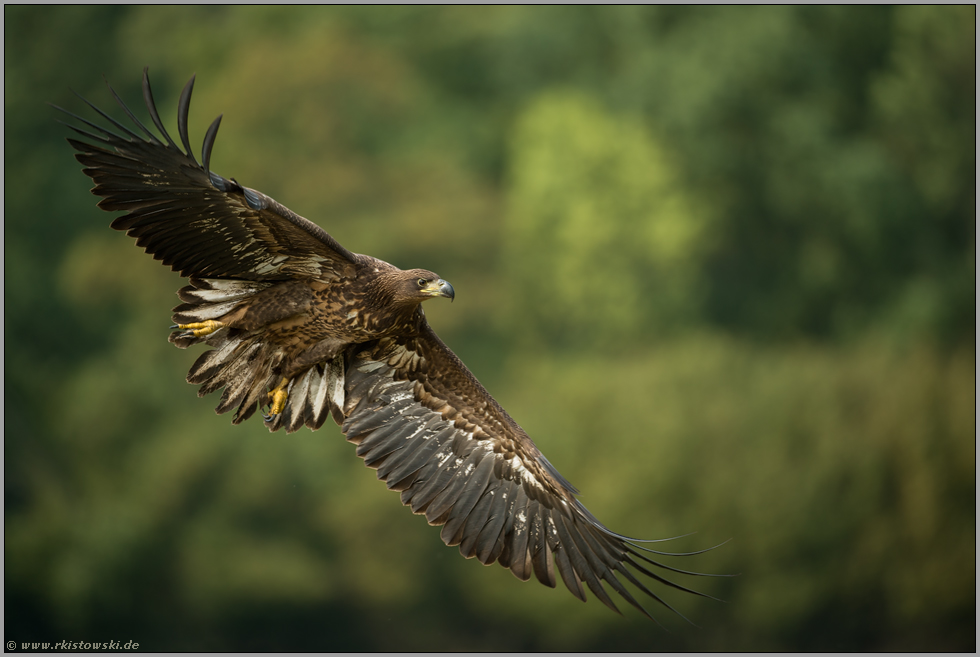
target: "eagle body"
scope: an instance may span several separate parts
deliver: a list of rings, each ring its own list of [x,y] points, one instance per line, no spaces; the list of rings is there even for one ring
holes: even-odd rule
[[[265,342],[277,352],[277,364],[270,373],[291,379],[319,362],[330,360],[348,346],[393,335],[413,335],[418,333],[424,318],[420,305],[422,299],[412,294],[419,281],[438,282],[441,289],[452,291],[451,287],[431,272],[418,269],[405,272],[379,260],[366,256],[357,256],[357,262],[348,275],[326,279],[316,278],[282,281],[232,299],[215,291],[203,292],[199,281],[192,279],[192,284],[178,293],[184,304],[175,308],[174,320],[182,325],[209,319],[221,322],[231,336],[261,334]],[[171,341],[184,348],[205,339],[185,332],[171,334]]]
[[[134,127],[127,126],[85,101],[115,128],[110,130],[62,109],[86,127],[69,126],[84,139],[69,139],[105,210],[125,212],[111,226],[130,235],[145,251],[190,280],[177,294],[182,303],[174,308],[172,342],[183,349],[201,343],[208,347],[191,367],[186,381],[199,386],[199,397],[221,390],[217,413],[234,411],[233,424],[245,421],[261,408],[270,409],[264,420],[269,430],[318,429],[331,416],[365,462],[412,510],[440,529],[442,541],[485,564],[499,563],[523,581],[533,577],[553,588],[559,576],[571,593],[584,602],[586,588],[618,613],[606,585],[649,618],[653,618],[622,582],[674,610],[638,576],[683,591],[704,595],[672,581],[651,568],[687,575],[701,575],[662,564],[650,555],[685,556],[655,551],[604,527],[576,498],[577,491],[547,460],[523,429],[513,420],[426,322],[421,303],[434,297],[454,298],[452,285],[425,269],[401,270],[379,259],[349,252],[320,227],[258,191],[212,172],[209,163],[221,116],[212,123],[205,136],[200,164],[191,153],[187,126],[193,77],[178,102],[178,145],[162,125],[145,70],[142,96],[156,132],[149,128],[110,90]]]

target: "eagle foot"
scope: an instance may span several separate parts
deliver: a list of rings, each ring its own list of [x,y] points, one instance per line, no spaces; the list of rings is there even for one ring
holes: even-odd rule
[[[284,410],[288,395],[287,388],[290,379],[283,378],[279,385],[268,393],[270,401],[270,410],[268,415],[263,414],[263,418],[267,422],[271,421]]]
[[[172,329],[182,329],[183,331],[179,337],[202,337],[215,332],[225,326],[222,322],[213,320],[207,320],[203,322],[184,324],[176,324],[169,327]]]

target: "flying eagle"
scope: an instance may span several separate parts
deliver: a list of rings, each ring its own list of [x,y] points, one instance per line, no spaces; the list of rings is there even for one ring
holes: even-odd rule
[[[574,596],[586,600],[585,586],[612,610],[619,612],[602,581],[650,619],[654,619],[624,586],[620,578],[671,609],[637,574],[686,592],[705,595],[666,579],[649,567],[690,575],[702,575],[663,565],[646,554],[681,556],[652,550],[603,526],[576,498],[577,490],[557,472],[528,436],[435,333],[425,319],[421,303],[434,297],[454,298],[454,288],[437,274],[423,269],[401,270],[377,258],[350,252],[318,226],[265,195],[211,171],[209,163],[221,115],[210,125],[203,142],[201,164],[193,157],[186,128],[194,78],[184,87],[178,103],[178,145],[162,125],[144,68],[142,94],[157,136],[108,88],[136,128],[130,129],[82,98],[119,132],[114,132],[57,107],[90,129],[68,126],[88,140],[68,139],[104,210],[127,212],[110,224],[189,281],[178,293],[170,341],[182,349],[202,342],[210,347],[191,367],[186,381],[200,385],[199,397],[223,389],[216,413],[234,411],[233,424],[241,423],[262,408],[266,428],[294,432],[303,426],[318,430],[329,414],[356,447],[356,452],[415,514],[424,514],[430,525],[442,527],[441,540],[485,564],[499,563],[524,582],[534,575],[541,583],[555,588],[557,573]]]

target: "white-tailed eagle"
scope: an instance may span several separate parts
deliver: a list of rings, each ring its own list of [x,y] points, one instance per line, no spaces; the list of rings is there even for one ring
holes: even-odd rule
[[[680,556],[652,550],[606,528],[576,499],[577,490],[557,472],[524,431],[495,400],[428,325],[420,304],[434,297],[454,298],[454,287],[433,272],[421,269],[404,271],[373,257],[352,253],[316,225],[263,194],[210,171],[209,162],[221,116],[206,131],[200,164],[192,154],[186,127],[194,78],[185,87],[178,103],[178,145],[162,125],[144,69],[143,95],[156,135],[109,89],[133,124],[131,129],[88,102],[116,132],[65,111],[87,127],[70,126],[86,140],[69,139],[105,210],[126,212],[110,225],[136,239],[136,245],[189,280],[174,311],[171,339],[180,349],[203,342],[210,347],[192,366],[186,380],[200,385],[199,396],[223,389],[217,413],[233,412],[236,425],[261,408],[268,430],[318,429],[330,415],[362,458],[414,513],[441,527],[442,541],[485,564],[499,563],[525,582],[532,576],[551,588],[556,585],[556,572],[574,596],[584,601],[586,587],[611,608],[619,612],[602,581],[648,617],[653,618],[623,585],[623,580],[670,608],[638,575],[683,591],[698,592],[670,581],[651,568],[696,576],[658,562],[647,554]]]

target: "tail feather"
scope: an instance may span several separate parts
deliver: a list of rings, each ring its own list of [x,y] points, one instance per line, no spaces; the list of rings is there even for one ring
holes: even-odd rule
[[[255,412],[259,404],[254,402],[249,405],[248,406],[244,401],[241,406],[237,409],[232,421],[233,424],[239,424],[250,418]]]
[[[193,384],[203,384],[214,375],[219,367],[223,367],[228,359],[245,342],[244,338],[227,338],[220,347],[204,352],[193,365],[187,375],[187,382]]]
[[[268,391],[277,385],[279,377],[277,365],[281,360],[281,354],[270,353],[271,349],[267,348],[252,370],[253,374],[251,383],[241,401],[233,419],[233,424],[238,424],[249,418],[259,406],[268,400]]]
[[[328,390],[328,386],[324,376],[320,376],[316,382],[316,386],[311,386],[308,398],[309,400],[309,416],[307,420],[307,425],[312,429],[319,428],[325,420],[327,407]]]
[[[215,410],[216,413],[221,414],[225,413],[241,405],[250,388],[253,381],[242,376],[241,375],[225,386],[219,403]]]
[[[253,355],[262,345],[254,338],[240,349],[235,351],[222,367],[217,368],[216,372],[207,380],[203,384],[197,395],[202,397],[221,388],[240,377],[245,371]]]
[[[329,362],[316,365],[292,380],[288,389],[287,403],[280,419],[276,420],[269,428],[274,431],[280,426],[285,427],[287,433],[295,432],[305,425],[312,430],[319,429],[328,417],[333,417],[339,426],[343,420],[344,388],[344,354],[339,354]]]
[[[288,396],[289,401],[285,410],[283,423],[287,433],[295,432],[306,423],[309,409],[309,394],[312,380],[316,380],[318,386],[320,375],[318,366],[314,366],[301,376],[291,388]]]

